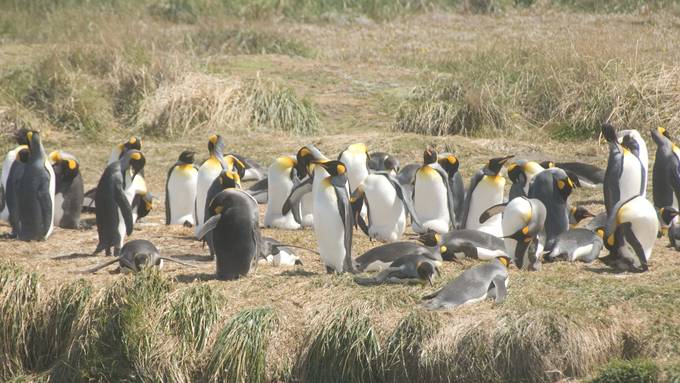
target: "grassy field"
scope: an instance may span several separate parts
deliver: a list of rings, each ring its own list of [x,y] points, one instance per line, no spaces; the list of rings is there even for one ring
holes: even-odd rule
[[[608,147],[597,140],[600,122],[608,120],[617,126],[641,129],[646,140],[650,129],[663,125],[676,134],[680,123],[680,5],[674,1],[591,1],[581,0],[353,1],[83,0],[0,0],[0,150],[7,151],[16,128],[31,127],[42,131],[47,150],[63,149],[78,156],[87,188],[96,185],[112,146],[132,134],[143,135],[149,187],[160,201],[130,237],[151,239],[165,254],[198,264],[196,269],[170,264],[163,271],[130,276],[101,272],[92,276],[77,273],[106,258],[89,256],[97,244],[96,230],[56,230],[47,242],[26,243],[0,239],[0,381],[381,381],[530,382],[588,380],[600,382],[680,382],[680,260],[664,239],[658,240],[647,274],[612,274],[601,264],[546,264],[540,272],[510,271],[509,298],[501,306],[488,302],[447,312],[430,313],[419,308],[419,298],[434,289],[416,284],[360,287],[347,275],[326,275],[316,255],[301,253],[305,265],[295,270],[261,266],[250,276],[235,282],[216,281],[207,250],[191,238],[192,229],[163,226],[165,173],[183,149],[192,148],[207,157],[207,137],[216,131],[226,137],[228,150],[247,155],[266,165],[279,155],[294,153],[302,144],[313,143],[331,157],[354,141],[397,155],[403,164],[419,161],[426,145],[449,146],[459,157],[466,180],[492,156],[514,154],[519,158],[577,160],[605,166]],[[265,234],[298,246],[314,244],[313,232],[264,229]],[[596,212],[603,210],[600,191],[576,190],[571,200]],[[436,289],[476,262],[467,259],[462,265],[446,264]],[[378,244],[355,232],[355,256]]]

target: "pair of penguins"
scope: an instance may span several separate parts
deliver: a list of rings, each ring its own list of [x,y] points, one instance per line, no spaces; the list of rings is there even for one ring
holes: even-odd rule
[[[9,223],[12,228],[10,237],[24,241],[45,240],[50,236],[55,226],[70,229],[77,229],[80,225],[80,215],[83,196],[83,183],[79,168],[79,163],[73,155],[62,151],[54,151],[47,157],[38,131],[21,129],[17,133],[16,138],[19,146],[7,153],[2,168],[2,184],[0,184],[0,219]]]

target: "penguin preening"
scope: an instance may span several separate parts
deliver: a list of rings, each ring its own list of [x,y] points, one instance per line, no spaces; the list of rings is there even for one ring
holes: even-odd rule
[[[388,153],[384,152],[372,152],[368,154],[368,161],[367,165],[369,170],[376,171],[381,171],[398,173],[400,169],[400,163],[398,159],[394,156]]]
[[[417,171],[415,177],[413,195],[413,204],[417,221],[412,222],[412,228],[415,233],[424,233],[428,230],[433,230],[440,233],[448,232],[452,224],[455,224],[455,213],[453,197],[449,185],[447,172],[437,163],[438,155],[436,151],[432,148],[427,148],[424,153],[423,158],[423,164]]]
[[[569,213],[568,218],[570,228],[574,228],[582,221],[587,218],[591,218],[596,217],[592,213],[585,208],[581,206],[575,207],[573,206],[568,209]]]
[[[132,181],[144,165],[144,156],[139,150],[128,150],[120,160],[114,162],[107,166],[102,175],[97,186],[95,198],[96,206],[96,219],[99,242],[94,254],[105,251],[107,255],[111,255],[111,248],[114,248],[113,255],[118,256],[126,236],[132,233],[134,221],[130,201],[125,193],[125,174],[132,168]]]
[[[427,246],[413,242],[393,242],[372,248],[354,260],[357,270],[361,272],[378,271],[382,271],[399,258],[408,257],[423,256],[433,261],[437,267],[442,263],[442,258],[438,251],[438,246]]]
[[[165,206],[166,210],[166,225],[182,225],[190,227],[196,224],[195,209],[195,204],[197,188],[198,172],[198,168],[194,163],[195,152],[187,150],[181,153],[177,161],[169,170],[167,174]]]
[[[74,156],[68,153],[61,151],[54,151],[48,156],[55,175],[55,201],[54,224],[62,228],[73,229],[78,229],[80,225],[80,220],[81,212],[84,196],[84,189],[83,180],[80,171],[80,164]]]
[[[580,228],[571,229],[558,235],[553,248],[550,253],[545,254],[544,260],[549,262],[559,260],[563,260],[571,262],[579,261],[581,262],[590,263],[597,259],[604,245],[601,237],[591,230]]]
[[[142,142],[141,138],[135,136],[131,136],[126,142],[116,145],[112,150],[108,160],[107,165],[109,165],[114,162],[120,160],[124,153],[129,150],[135,150],[142,151]]]
[[[224,139],[219,135],[213,135],[209,137],[208,144],[209,157],[199,168],[197,176],[196,198],[194,207],[195,211],[196,224],[195,231],[196,237],[205,219],[204,215],[206,203],[211,202],[206,200],[206,196],[209,188],[214,180],[227,166],[224,159]]]
[[[268,201],[264,218],[264,226],[292,230],[299,229],[301,226],[295,218],[293,210],[299,215],[299,203],[286,213],[281,212],[283,205],[295,186],[295,184],[301,182],[298,178],[298,163],[295,157],[291,156],[285,156],[277,158],[268,168],[267,187]]]
[[[606,257],[598,258],[605,264],[615,269],[622,271],[643,272],[648,270],[648,262],[651,257],[654,243],[659,229],[659,223],[656,212],[652,204],[644,197],[638,195],[627,200],[617,202],[608,218],[606,227],[603,236],[605,245],[610,252]]]
[[[162,257],[159,251],[153,243],[142,239],[128,241],[120,250],[120,256],[84,271],[86,273],[94,273],[112,264],[118,262],[120,271],[124,273],[130,272],[135,273],[140,271],[145,268],[154,267],[162,268],[164,259],[165,260],[187,266],[193,267],[195,266],[169,257]]]
[[[327,162],[328,158],[324,155],[313,145],[306,145],[299,149],[296,155],[298,177],[301,180],[295,184],[289,195],[282,205],[282,215],[285,215],[292,210],[295,220],[302,226],[313,226],[314,222],[314,202],[315,196],[314,192],[319,186],[322,180],[329,176],[328,172],[318,164],[323,162]]]
[[[428,257],[423,255],[418,254],[416,255],[405,255],[400,257],[389,264],[389,266],[372,277],[355,277],[355,282],[360,285],[373,285],[377,284],[402,282],[403,280],[416,279],[429,282],[432,287],[435,274],[440,274],[435,261]]]
[[[534,161],[521,159],[515,160],[507,166],[508,175],[513,182],[513,187],[517,184],[517,188],[522,188],[523,196],[528,194],[530,184],[534,176],[546,169],[542,165]],[[511,194],[509,199],[512,199],[520,194],[511,190]],[[521,173],[525,176],[521,177],[518,173]]]
[[[452,309],[465,304],[470,304],[482,301],[488,297],[495,298],[496,303],[502,303],[506,298],[509,279],[507,269],[511,259],[505,257],[501,257],[484,264],[475,266],[463,272],[441,289],[433,293],[423,297],[423,306],[428,309]]]
[[[54,225],[54,218],[55,203],[54,199],[56,186],[54,172],[45,152],[38,132],[28,131],[26,135],[28,141],[29,157],[18,185],[17,195],[18,205],[18,215],[19,229],[17,233],[18,239],[23,241],[44,240],[48,238],[52,232]]]
[[[209,208],[216,213],[205,222],[198,234],[198,238],[202,239],[209,233],[213,233],[213,243],[216,256],[216,274],[218,279],[232,280],[237,279],[248,274],[252,268],[256,266],[261,244],[261,236],[258,222],[259,214],[257,202],[247,192],[237,189],[228,189],[221,192],[212,199]]]
[[[463,211],[462,224],[461,228],[468,229],[480,230],[496,236],[502,237],[501,216],[493,217],[480,224],[480,217],[482,213],[492,206],[502,204],[504,199],[504,194],[505,178],[500,173],[502,166],[510,159],[514,157],[512,155],[492,159],[480,170],[473,176],[467,191]]]
[[[537,199],[541,201],[547,213],[545,221],[545,250],[550,251],[557,236],[561,233],[569,230],[569,211],[567,207],[567,201],[575,186],[574,183],[564,170],[557,168],[551,168],[545,170],[534,177],[530,186],[528,197]]]

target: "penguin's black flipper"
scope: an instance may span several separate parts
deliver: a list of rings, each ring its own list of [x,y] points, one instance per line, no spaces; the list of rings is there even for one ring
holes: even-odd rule
[[[627,242],[631,245],[640,263],[642,269],[636,269],[633,271],[647,271],[648,269],[647,260],[642,246],[639,242],[632,229],[632,223],[627,222],[619,226],[619,230],[622,230]]]
[[[346,270],[352,273],[356,273],[356,269],[351,256],[352,250],[353,221],[352,212],[348,191],[346,186],[348,182],[346,176],[338,177],[332,177],[332,184],[334,188],[337,200],[338,208],[345,230],[344,231],[345,262],[345,266]]]
[[[52,224],[53,216],[53,206],[52,198],[49,191],[49,181],[42,183],[39,187],[37,191],[37,196],[41,211],[42,221],[42,228],[41,237],[47,235],[49,229]]]
[[[170,168],[167,174],[166,180],[165,191],[166,189],[165,203],[166,225],[170,225],[171,217],[170,194],[170,192],[168,186],[173,169],[181,163],[177,162]]]
[[[429,294],[422,297],[421,296],[421,300],[429,300],[435,298],[442,292],[444,288],[440,288],[442,289],[437,290],[434,292]]]
[[[480,170],[473,176],[469,185],[465,198],[463,210],[463,215],[460,221],[461,222],[460,227],[462,229],[466,228],[466,225],[468,217],[471,200],[472,195],[477,185],[484,176],[484,172]]]
[[[103,263],[97,265],[89,269],[83,271],[80,273],[94,273],[110,265],[119,261],[119,257],[116,257],[112,259]]]
[[[2,184],[0,184],[0,211],[2,211],[4,210],[6,205],[5,198],[5,192],[4,188]]]
[[[312,192],[313,181],[311,177],[307,177],[306,179],[295,186],[288,197],[284,203],[282,207],[282,214],[285,215],[295,206],[299,204],[304,195],[308,193]]]
[[[492,206],[483,212],[481,216],[479,218],[479,222],[482,223],[486,222],[489,219],[493,216],[500,214],[504,211],[508,203],[501,203],[503,204],[499,204]]]
[[[121,212],[126,228],[126,232],[128,236],[132,234],[134,224],[132,214],[132,210],[131,206],[126,197],[122,189],[117,187],[114,193],[114,198],[117,205]]]
[[[456,217],[457,221],[454,228],[460,228],[462,224],[460,220],[462,216],[463,212],[464,205],[465,199],[465,189],[463,180],[462,175],[457,171],[451,179],[450,185],[453,196],[454,201],[453,201],[455,217]]]
[[[214,230],[217,226],[221,218],[221,214],[218,214],[211,217],[203,223],[203,225],[199,231],[196,236],[200,240],[202,240],[206,235]]]
[[[456,221],[454,201],[453,193],[449,181],[448,175],[446,171],[440,167],[433,167],[441,177],[444,184],[446,188],[447,196],[447,202],[448,214],[450,219],[450,223],[451,227],[456,228]]]
[[[398,197],[401,201],[409,215],[412,217],[412,221],[416,223],[418,226],[422,226],[415,212],[415,208],[411,199],[406,197],[406,193],[401,184],[396,178],[388,173],[382,173],[390,182],[394,188],[396,192]]]

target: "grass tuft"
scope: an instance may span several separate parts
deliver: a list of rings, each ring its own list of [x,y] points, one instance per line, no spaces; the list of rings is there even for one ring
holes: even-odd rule
[[[423,344],[437,332],[440,324],[436,316],[420,311],[415,311],[402,319],[387,340],[384,352],[383,351],[384,359],[383,365],[385,376],[385,381],[413,381],[422,374],[419,368],[420,355],[422,351]]]
[[[164,317],[164,320],[172,331],[191,347],[194,351],[198,353],[202,352],[211,334],[213,326],[219,319],[219,308],[224,299],[221,294],[210,287],[206,285],[196,285],[182,292],[176,301],[171,304],[171,307]]]
[[[307,57],[311,55],[310,49],[302,44],[274,33],[247,29],[228,29],[202,28],[193,34],[187,36],[186,44],[188,48],[199,54],[208,54],[212,55],[229,54],[277,54],[293,56]]]
[[[270,336],[277,323],[275,312],[269,308],[256,308],[242,311],[233,317],[219,333],[210,353],[207,366],[205,372],[204,381],[215,382],[263,382],[267,379],[265,375],[266,367],[266,352]]]
[[[616,360],[609,363],[603,368],[595,378],[590,381],[592,383],[622,383],[626,382],[647,383],[655,383],[659,381],[660,369],[654,362],[647,360],[635,359],[633,360]]]

